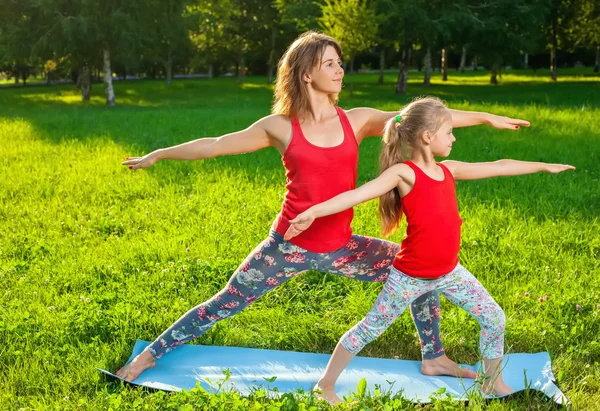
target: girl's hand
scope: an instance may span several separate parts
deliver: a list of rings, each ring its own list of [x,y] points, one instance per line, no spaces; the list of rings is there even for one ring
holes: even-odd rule
[[[561,164],[547,164],[546,167],[545,171],[549,173],[555,174],[568,170],[573,170],[577,169],[574,166]]]
[[[495,115],[491,114],[487,120],[489,125],[495,128],[500,129],[505,129],[518,130],[521,126],[530,127],[530,122],[523,120],[510,118],[508,117]]]
[[[135,170],[143,168],[147,168],[153,165],[158,160],[158,156],[156,151],[148,154],[142,157],[137,157],[127,158],[126,161],[122,162],[122,165],[129,166],[129,170]]]
[[[305,211],[290,221],[291,224],[284,236],[284,240],[288,240],[298,235],[310,227],[310,226],[315,219],[311,212]]]

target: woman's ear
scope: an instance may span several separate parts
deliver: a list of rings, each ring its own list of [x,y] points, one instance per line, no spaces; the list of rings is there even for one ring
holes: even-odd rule
[[[311,82],[312,81],[309,73],[304,73],[302,77],[304,82],[306,83],[304,84],[310,84]]]

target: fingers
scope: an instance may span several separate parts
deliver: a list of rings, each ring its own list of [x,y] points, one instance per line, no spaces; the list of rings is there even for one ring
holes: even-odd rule
[[[510,119],[510,121],[513,125],[518,126],[530,127],[530,122],[525,120],[517,119]]]
[[[130,157],[126,158],[126,161],[124,161],[120,164],[125,165],[133,165],[140,161],[140,157],[133,157],[129,158]]]
[[[296,229],[297,228],[293,225],[291,225],[286,232],[283,239],[287,241],[301,233],[303,231]]]

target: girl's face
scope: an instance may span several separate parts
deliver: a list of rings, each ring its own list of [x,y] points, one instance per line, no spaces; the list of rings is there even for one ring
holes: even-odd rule
[[[323,54],[320,64],[314,67],[310,73],[305,74],[304,80],[316,90],[329,94],[340,93],[342,86],[342,80],[344,76],[344,71],[342,67],[342,62],[336,51],[332,46],[328,46]]]
[[[442,157],[446,157],[450,154],[452,147],[452,143],[456,140],[453,134],[453,128],[451,119],[446,120],[432,138],[430,146],[432,153],[436,156]]]

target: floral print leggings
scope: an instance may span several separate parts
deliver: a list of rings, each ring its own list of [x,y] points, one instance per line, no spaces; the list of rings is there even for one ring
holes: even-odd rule
[[[436,279],[430,280],[415,278],[407,275],[394,268],[392,268],[388,279],[369,313],[340,339],[342,346],[351,353],[356,354],[367,344],[382,334],[405,310],[414,301],[431,292],[438,291],[454,304],[464,309],[478,321],[481,328],[479,346],[484,359],[496,359],[502,357],[504,348],[505,315],[503,311],[481,284],[468,270],[459,264],[452,272]],[[430,316],[427,307],[423,306],[424,311],[412,312],[417,324],[422,320],[427,320]]]
[[[225,287],[209,300],[191,309],[155,340],[149,347],[149,352],[157,359],[180,345],[198,337],[207,331],[217,322],[225,318],[233,316],[268,292],[294,277],[309,270],[315,270],[365,281],[376,282],[385,282],[388,278],[392,261],[399,250],[398,244],[378,239],[355,235],[341,248],[329,253],[318,253],[307,251],[287,241],[277,232],[271,231],[269,237],[257,246],[234,273]],[[423,359],[431,359],[443,355],[444,351],[439,334],[440,304],[438,292],[433,289],[428,293],[423,293],[412,302],[411,310],[421,341]]]

